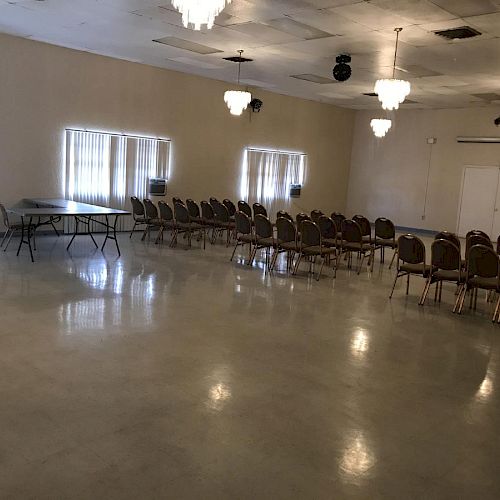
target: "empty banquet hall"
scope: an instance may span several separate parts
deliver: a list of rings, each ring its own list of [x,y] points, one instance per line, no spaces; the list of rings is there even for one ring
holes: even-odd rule
[[[345,500],[490,500],[500,496],[500,0],[0,0],[0,499]]]

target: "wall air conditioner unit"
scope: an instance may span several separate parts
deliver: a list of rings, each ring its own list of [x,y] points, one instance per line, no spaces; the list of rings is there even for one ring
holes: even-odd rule
[[[460,143],[474,143],[495,144],[500,144],[500,137],[459,137],[461,136],[457,137],[457,142]]]
[[[301,194],[302,185],[300,184],[291,184],[290,187],[290,197],[295,198],[299,198]]]
[[[167,180],[163,178],[150,178],[148,184],[148,191],[149,195],[154,196],[165,196],[167,193]]]

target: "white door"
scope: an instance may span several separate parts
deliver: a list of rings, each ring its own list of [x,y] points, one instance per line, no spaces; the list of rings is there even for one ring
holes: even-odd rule
[[[459,219],[458,232],[459,236],[465,237],[468,231],[474,229],[478,229],[484,231],[496,240],[494,233],[494,222],[500,169],[497,167],[466,167],[464,173]]]

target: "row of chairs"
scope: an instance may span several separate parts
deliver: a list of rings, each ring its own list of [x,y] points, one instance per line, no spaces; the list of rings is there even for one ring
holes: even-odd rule
[[[500,294],[500,270],[499,266],[500,242],[499,236],[496,252],[488,235],[480,231],[471,231],[466,237],[465,259],[462,259],[461,240],[454,234],[446,231],[437,234],[431,248],[431,262],[427,265],[425,245],[416,235],[406,234],[397,239],[394,224],[386,218],[376,219],[372,232],[372,225],[366,217],[355,215],[350,221],[342,214],[334,212],[329,217],[319,210],[313,210],[310,214],[300,213],[293,217],[285,211],[278,211],[275,224],[269,219],[266,208],[258,203],[252,205],[240,200],[236,207],[229,199],[219,202],[214,198],[201,202],[201,210],[193,200],[182,200],[173,198],[174,212],[163,202],[159,202],[157,211],[150,200],[144,200],[144,212],[134,208],[134,218],[137,224],[146,224],[143,240],[155,226],[159,228],[158,241],[163,238],[163,229],[171,229],[173,233],[171,244],[175,246],[179,232],[186,232],[191,246],[191,233],[197,232],[205,237],[208,230],[212,230],[211,244],[215,242],[218,233],[226,232],[226,245],[234,237],[236,241],[231,257],[232,261],[238,247],[248,245],[249,249],[248,265],[252,265],[258,251],[265,251],[266,267],[272,271],[275,267],[280,254],[286,253],[286,271],[296,275],[300,265],[305,259],[309,264],[309,270],[313,275],[317,258],[322,262],[316,277],[319,281],[325,264],[333,264],[333,272],[335,277],[342,254],[346,256],[348,269],[353,266],[353,254],[358,256],[357,271],[359,275],[366,258],[372,270],[376,250],[381,252],[381,262],[385,261],[385,249],[392,249],[394,253],[389,269],[397,257],[397,270],[390,296],[392,298],[398,279],[407,277],[406,293],[409,294],[410,276],[415,275],[423,277],[426,281],[418,304],[424,305],[432,286],[436,285],[434,300],[441,302],[443,283],[450,282],[457,284],[457,296],[453,310],[457,314],[462,313],[467,294],[470,294],[470,306],[476,308],[479,288],[487,290],[490,298],[495,294]],[[498,297],[492,320],[500,323],[500,296]]]
[[[375,250],[380,249],[382,254],[388,246],[396,250],[395,228],[391,220],[380,218],[375,223],[375,237],[372,237],[371,225],[367,219],[359,215],[350,220],[339,214],[333,214],[329,217],[318,211],[310,216],[303,213],[296,216],[295,220],[285,211],[278,212],[276,223],[272,224],[268,217],[262,214],[257,214],[252,221],[249,215],[242,211],[235,213],[236,230],[236,242],[231,259],[232,260],[238,246],[249,245],[249,265],[252,265],[257,251],[264,249],[266,253],[266,263],[270,270],[274,269],[279,254],[285,252],[287,256],[287,270],[296,274],[303,257],[309,261],[311,272],[314,267],[314,261],[319,257],[321,261],[321,268],[317,278],[318,280],[325,263],[335,262],[334,270],[335,276],[341,254],[345,254],[348,261],[348,267],[351,268],[353,255],[358,255],[358,266],[357,271],[359,275],[366,257],[373,270]],[[294,264],[293,264],[294,256],[298,256]],[[269,258],[272,250],[273,256]]]
[[[150,237],[152,230],[158,230],[156,244],[163,240],[165,230],[170,230],[173,235],[169,246],[176,246],[178,239],[178,235],[184,233],[188,240],[188,244],[190,248],[193,234],[197,234],[200,240],[203,239],[203,248],[206,247],[207,234],[212,230],[212,235],[209,240],[213,244],[218,236],[226,232],[226,240],[228,246],[235,227],[234,218],[230,214],[230,208],[214,199],[209,204],[206,200],[201,202],[201,210],[197,203],[190,199],[184,202],[178,198],[173,199],[173,210],[167,202],[162,200],[158,202],[158,207],[149,199],[140,200],[136,197],[131,197],[133,211],[134,225],[130,234],[131,238],[137,226],[144,226],[142,240]]]
[[[397,243],[398,247],[397,271],[390,297],[392,298],[397,281],[404,276],[407,280],[406,293],[409,294],[410,276],[415,275],[425,279],[425,284],[419,301],[419,305],[424,305],[432,285],[436,284],[434,300],[441,302],[443,282],[450,282],[457,285],[457,292],[453,312],[458,314],[462,313],[467,294],[470,294],[470,307],[476,309],[477,305],[478,291],[482,289],[488,291],[488,300],[492,300],[494,294],[498,295],[496,306],[491,321],[500,323],[500,254],[500,236],[497,242],[496,251],[487,233],[477,230],[469,232],[466,236],[465,259],[462,260],[461,241],[455,234],[445,231],[437,234],[431,246],[431,255],[430,264],[427,263],[425,245],[417,236],[408,234],[400,236]]]

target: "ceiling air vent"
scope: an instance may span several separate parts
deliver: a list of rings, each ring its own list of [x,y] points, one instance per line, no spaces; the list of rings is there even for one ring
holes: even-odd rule
[[[435,34],[445,38],[449,40],[461,39],[465,39],[475,37],[481,35],[481,33],[473,28],[466,26],[454,28],[451,29],[434,31]]]

